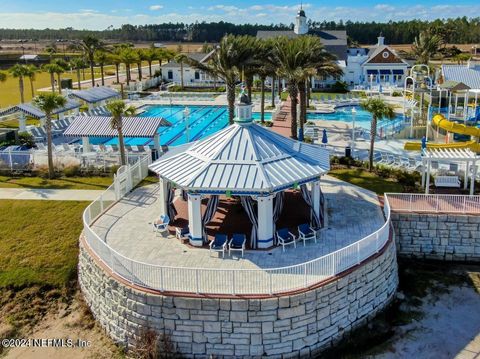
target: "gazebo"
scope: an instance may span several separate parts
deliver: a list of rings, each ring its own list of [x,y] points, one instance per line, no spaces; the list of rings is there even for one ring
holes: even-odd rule
[[[465,164],[464,181],[464,189],[466,190],[468,186],[468,180],[470,180],[470,195],[474,195],[474,188],[477,171],[477,161],[480,161],[480,156],[477,156],[474,152],[469,149],[454,148],[450,149],[443,149],[440,148],[436,149],[424,149],[422,153],[423,170],[422,173],[422,184],[425,188],[425,194],[429,193],[431,169],[434,163],[437,168],[439,163],[443,163],[454,164],[457,168],[459,163]]]
[[[106,100],[120,97],[120,93],[113,89],[106,87],[94,87],[84,90],[80,90],[74,91],[69,94],[69,97],[74,97],[88,104],[89,110],[91,110],[97,103],[100,105],[104,105]]]
[[[64,136],[77,137],[81,137],[84,152],[88,152],[90,147],[89,137],[103,137],[110,138],[118,136],[118,131],[112,128],[111,124],[112,116],[76,116],[64,132]],[[122,117],[123,127],[123,133],[124,137],[146,138],[153,138],[154,142],[154,148],[160,153],[161,151],[159,134],[158,131],[160,126],[171,126],[171,123],[163,118],[157,117]]]
[[[189,241],[192,246],[202,246],[206,240],[204,228],[213,218],[221,195],[229,197],[238,196],[252,224],[250,248],[268,248],[274,245],[275,223],[278,219],[282,210],[284,191],[292,188],[300,190],[303,198],[310,209],[312,227],[321,228],[323,221],[323,209],[321,205],[320,177],[329,171],[329,152],[324,148],[287,138],[253,122],[252,113],[252,105],[248,97],[243,93],[236,107],[235,123],[223,130],[202,140],[181,146],[150,165],[149,169],[159,175],[160,185],[160,215],[173,215],[174,188],[181,189],[188,201]],[[202,197],[208,197],[207,208],[202,217],[201,204]]]
[[[26,115],[36,119],[40,120],[42,124],[46,117],[46,114],[31,102],[29,103],[24,103],[13,106],[2,111],[0,111],[0,117],[13,114],[18,112],[20,113],[19,124],[19,132],[26,132]],[[67,99],[66,105],[61,108],[55,110],[52,114],[54,115],[58,115],[61,120],[66,112],[74,110],[78,115],[78,110],[81,106],[79,102],[73,100]]]

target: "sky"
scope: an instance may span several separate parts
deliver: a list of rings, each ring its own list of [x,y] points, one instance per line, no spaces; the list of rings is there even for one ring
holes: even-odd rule
[[[0,28],[59,28],[72,27],[76,29],[88,29],[103,30],[110,26],[118,27],[124,24],[141,25],[167,22],[226,21],[236,23],[257,23],[261,24],[280,23],[292,23],[300,5],[298,1],[266,0],[219,0],[215,1],[185,0],[164,1],[160,0],[90,0],[86,1],[50,0],[0,0]],[[309,0],[302,4],[308,18],[316,21],[331,20],[374,21],[384,22],[391,20],[416,19],[432,20],[430,19],[464,16],[480,16],[480,2],[476,0],[437,0],[424,0],[420,2],[416,0],[377,0],[345,0],[341,1]]]

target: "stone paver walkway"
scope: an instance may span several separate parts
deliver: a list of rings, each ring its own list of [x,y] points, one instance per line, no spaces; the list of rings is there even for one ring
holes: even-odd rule
[[[119,253],[129,258],[146,263],[168,266],[181,266],[195,268],[252,269],[281,267],[306,262],[344,247],[378,230],[385,222],[377,197],[374,193],[327,176],[321,180],[328,205],[328,229],[317,243],[308,243],[306,247],[299,243],[298,248],[288,247],[285,253],[278,247],[269,251],[246,251],[244,259],[235,255],[222,259],[217,253],[211,254],[206,248],[193,248],[181,243],[172,236],[164,237],[153,232],[151,222],[158,217],[159,205],[157,198],[158,187],[154,185],[140,188],[114,206],[93,225],[94,231]]]
[[[0,199],[30,200],[48,200],[71,201],[92,201],[99,197],[104,191],[102,190],[79,190],[57,189],[35,189],[13,188],[0,188]]]

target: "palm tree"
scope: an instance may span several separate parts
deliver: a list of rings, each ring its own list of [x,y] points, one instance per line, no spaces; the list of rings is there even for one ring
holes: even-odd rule
[[[242,36],[226,35],[221,40],[219,45],[216,49],[210,60],[207,64],[191,59],[187,60],[192,66],[213,76],[222,79],[225,83],[227,91],[227,97],[229,112],[229,123],[233,124],[235,105],[235,87],[242,65],[252,58],[252,51],[255,47],[256,39],[250,36]]]
[[[65,106],[66,102],[66,98],[54,92],[49,93],[43,93],[38,96],[34,98],[33,102],[39,109],[45,113],[46,117],[45,127],[47,134],[47,144],[48,164],[49,178],[53,178],[54,176],[53,158],[52,149],[52,115],[54,111]]]
[[[63,60],[59,59],[55,60],[54,59],[54,64],[58,65],[57,66],[55,69],[55,73],[57,76],[58,90],[61,95],[62,88],[61,83],[61,75],[65,72],[68,67],[68,63]]]
[[[368,112],[372,115],[370,135],[370,141],[369,164],[369,170],[372,171],[373,167],[373,159],[375,139],[377,131],[377,121],[383,118],[390,119],[390,120],[395,118],[395,115],[393,107],[380,98],[371,97],[361,103],[361,108]]]
[[[269,40],[262,40],[258,42],[258,45],[257,49],[254,55],[254,61],[256,65],[255,73],[259,76],[260,80],[261,98],[261,122],[264,123],[265,105],[265,83],[267,76],[274,76],[276,69],[276,65],[271,54],[272,54],[273,42]]]
[[[85,36],[79,44],[82,49],[85,55],[88,60],[90,66],[92,86],[95,86],[95,76],[94,72],[95,56],[96,51],[104,48],[104,44],[97,37],[90,35]]]
[[[53,93],[54,91],[55,93],[55,74],[59,73],[60,72],[64,70],[57,64],[55,63],[51,63],[43,65],[43,69],[50,74],[51,88]],[[57,85],[60,87],[60,84]]]
[[[75,57],[70,60],[70,65],[72,68],[76,70],[77,79],[77,83],[78,89],[81,89],[81,70],[85,68],[86,65],[84,59],[81,57]]]
[[[24,94],[24,77],[26,77],[28,72],[27,66],[25,65],[17,64],[12,67],[9,70],[11,74],[14,78],[18,78],[19,82],[19,87],[21,103],[25,103]]]
[[[443,42],[442,38],[439,35],[433,34],[428,30],[425,30],[420,33],[417,38],[416,36],[412,47],[413,53],[417,60],[417,63],[422,64],[428,64],[430,60],[438,51]]]
[[[158,55],[156,49],[154,48],[149,48],[144,51],[144,59],[148,62],[149,70],[149,77],[152,78],[152,64],[155,59],[156,61]]]
[[[146,60],[145,59],[145,53],[144,49],[138,49],[136,50],[137,56],[137,64],[138,78],[137,76],[138,81],[141,81],[143,77],[142,70],[142,61]]]
[[[183,90],[184,86],[184,61],[185,63],[188,59],[188,56],[184,54],[180,53],[175,56],[175,61],[180,64],[180,69],[181,83],[181,87]]]
[[[135,115],[136,108],[132,106],[127,106],[125,102],[121,100],[110,101],[106,106],[109,111],[112,115],[111,126],[112,128],[117,130],[119,139],[119,145],[121,157],[121,164],[126,166],[126,161],[124,141],[123,132],[123,123],[122,118],[125,116],[131,116]]]
[[[96,63],[100,66],[101,76],[101,81],[103,87],[105,85],[104,76],[104,67],[107,62],[109,58],[108,54],[104,51],[103,50],[99,50],[94,53],[94,58]]]
[[[113,53],[109,55],[109,62],[115,65],[116,79],[117,84],[121,83],[120,82],[119,71],[120,73],[120,66],[122,62],[122,60],[119,54],[117,53]]]
[[[138,60],[138,56],[135,50],[131,48],[124,48],[119,54],[121,61],[125,64],[126,68],[126,81],[128,86],[130,83],[131,77],[130,68],[131,70],[131,65],[137,62]]]
[[[32,100],[34,97],[34,86],[33,84],[36,78],[36,74],[39,70],[38,69],[35,65],[27,65],[26,72],[25,76],[29,78],[31,93]]]

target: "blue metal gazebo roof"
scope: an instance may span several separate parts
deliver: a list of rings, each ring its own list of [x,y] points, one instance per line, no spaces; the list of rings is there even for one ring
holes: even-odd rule
[[[121,96],[118,92],[110,88],[106,87],[93,87],[89,89],[85,90],[74,91],[68,96],[75,97],[88,103],[94,103],[106,100],[111,98],[115,98]]]
[[[47,115],[32,103],[22,103],[24,104],[19,104],[11,107],[0,112],[0,116],[9,115],[18,112],[22,112],[28,116],[32,117],[36,119],[42,119]],[[78,102],[73,100],[67,99],[67,102],[65,106],[54,111],[53,110],[53,114],[57,114],[69,111],[78,108],[82,105]]]

